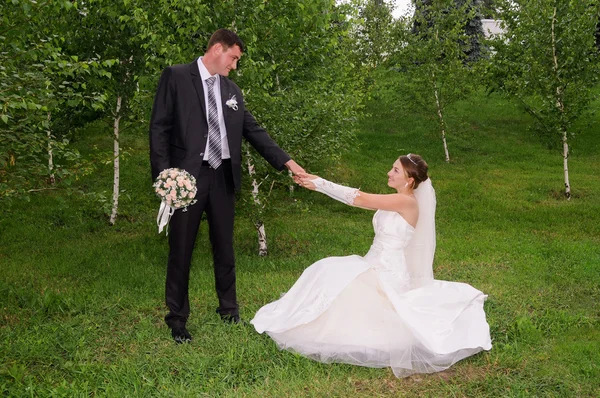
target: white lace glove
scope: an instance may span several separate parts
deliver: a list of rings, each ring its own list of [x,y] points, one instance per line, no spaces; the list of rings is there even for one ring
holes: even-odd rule
[[[311,181],[315,186],[317,191],[323,193],[332,198],[348,205],[353,205],[355,198],[360,194],[358,189],[354,188],[346,187],[329,181],[319,177]]]

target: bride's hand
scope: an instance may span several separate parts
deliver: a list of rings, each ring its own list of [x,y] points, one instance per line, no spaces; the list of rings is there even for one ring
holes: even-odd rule
[[[307,189],[311,190],[315,190],[315,184],[311,181],[320,177],[317,176],[312,174],[306,173],[300,173],[294,177],[295,182],[299,185]]]

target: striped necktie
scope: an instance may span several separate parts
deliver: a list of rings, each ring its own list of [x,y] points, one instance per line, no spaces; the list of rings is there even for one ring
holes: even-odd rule
[[[219,125],[217,106],[213,87],[216,80],[216,76],[212,76],[205,80],[207,85],[208,93],[208,146],[209,150],[208,157],[208,162],[211,167],[216,168],[221,165],[222,161],[221,135]]]

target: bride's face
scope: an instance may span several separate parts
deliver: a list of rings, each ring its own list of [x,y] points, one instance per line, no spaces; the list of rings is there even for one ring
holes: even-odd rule
[[[409,178],[407,177],[405,172],[400,161],[396,160],[393,165],[390,171],[387,173],[388,177],[388,186],[397,190],[401,190],[404,189],[407,183],[410,183]]]

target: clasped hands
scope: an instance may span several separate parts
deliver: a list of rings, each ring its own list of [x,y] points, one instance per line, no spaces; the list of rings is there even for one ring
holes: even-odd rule
[[[285,165],[293,174],[293,179],[296,184],[310,190],[315,190],[316,188],[312,180],[313,180],[319,177],[312,174],[306,173],[306,171],[293,160],[289,160]]]
[[[314,190],[317,188],[316,187],[313,181],[314,180],[318,178],[318,176],[304,172],[301,172],[293,176],[294,181],[295,181],[298,185],[310,190]]]

